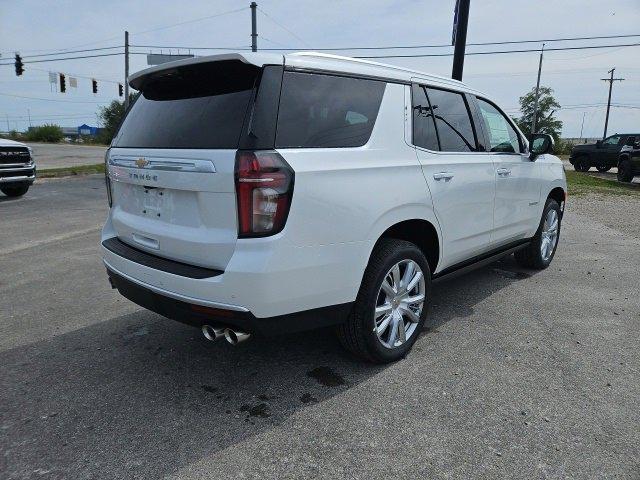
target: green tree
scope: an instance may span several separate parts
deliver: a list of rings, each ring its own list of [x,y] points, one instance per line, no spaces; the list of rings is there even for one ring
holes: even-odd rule
[[[103,125],[100,139],[104,144],[109,144],[115,135],[125,113],[124,101],[114,100],[106,107],[100,107],[99,116]],[[135,95],[130,94],[130,104],[135,100]]]
[[[541,86],[539,90],[539,96],[536,126],[537,133],[543,133],[551,135],[557,143],[559,141],[562,128],[563,122],[555,118],[554,113],[562,107],[556,100],[553,95],[553,89],[547,87]],[[535,95],[535,87],[519,99],[522,116],[516,119],[517,124],[526,135],[530,135],[531,131],[531,125],[534,113]]]
[[[57,125],[51,124],[43,124],[45,125],[29,128],[26,134],[26,139],[30,141],[34,141],[47,142],[55,143],[61,141],[63,137],[63,133],[61,127]]]

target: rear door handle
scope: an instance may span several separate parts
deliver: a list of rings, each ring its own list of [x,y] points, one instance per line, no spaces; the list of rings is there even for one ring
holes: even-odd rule
[[[441,172],[437,173],[433,173],[433,178],[436,180],[449,180],[453,178],[453,173],[449,172]]]
[[[498,168],[497,170],[497,174],[500,176],[506,177],[510,175],[511,174],[511,170],[507,168]]]

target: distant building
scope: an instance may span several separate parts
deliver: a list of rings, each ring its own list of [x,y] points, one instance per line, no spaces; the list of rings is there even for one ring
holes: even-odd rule
[[[65,137],[70,137],[74,138],[78,136],[78,128],[74,127],[61,127],[62,132]]]
[[[78,127],[77,126],[77,131],[76,135],[89,136],[94,136],[99,135],[102,129],[97,127],[86,125],[88,124],[84,124]]]

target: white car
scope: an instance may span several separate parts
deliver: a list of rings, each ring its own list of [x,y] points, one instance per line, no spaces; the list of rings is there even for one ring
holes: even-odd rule
[[[36,167],[33,155],[32,149],[25,144],[11,140],[0,138],[0,191],[10,197],[18,197],[24,195],[36,179]]]
[[[556,251],[566,194],[566,181],[561,161],[551,154],[551,137],[536,134],[532,149],[514,123],[486,96],[454,80],[367,61],[314,53],[281,54],[237,53],[189,59],[149,68],[130,77],[130,86],[142,92],[129,111],[106,156],[110,211],[102,236],[104,259],[112,286],[134,302],[160,314],[201,328],[208,339],[225,338],[235,344],[253,334],[273,334],[334,325],[343,344],[364,359],[383,363],[402,358],[414,344],[427,316],[432,280],[513,252],[521,265],[539,270],[548,266]]]

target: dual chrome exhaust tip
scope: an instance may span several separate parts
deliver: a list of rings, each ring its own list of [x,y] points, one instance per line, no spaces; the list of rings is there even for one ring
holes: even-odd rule
[[[208,325],[202,325],[202,332],[205,338],[210,341],[215,341],[223,337],[232,345],[236,345],[250,338],[250,334],[248,333],[239,331],[228,328],[223,328],[215,327]]]

